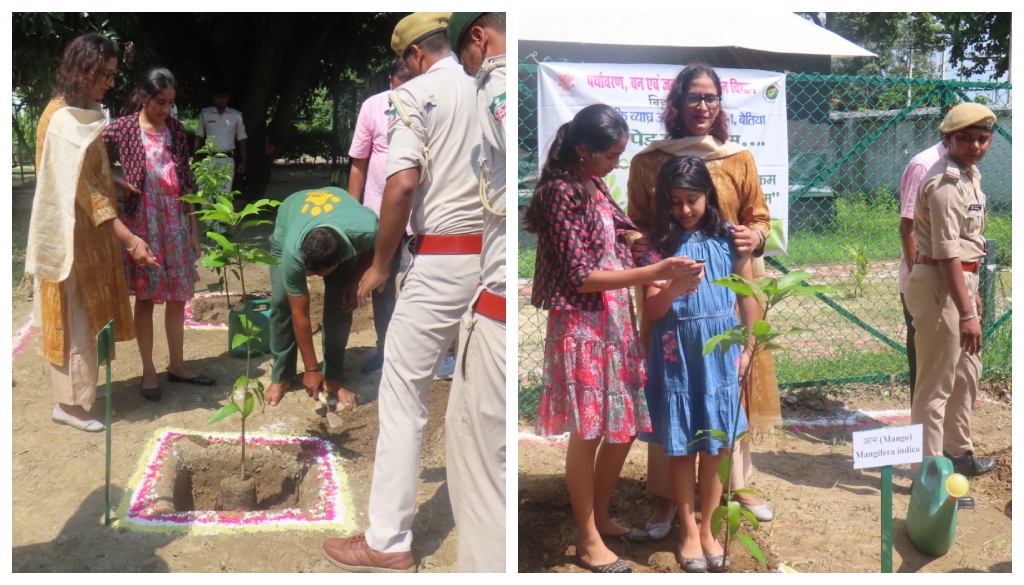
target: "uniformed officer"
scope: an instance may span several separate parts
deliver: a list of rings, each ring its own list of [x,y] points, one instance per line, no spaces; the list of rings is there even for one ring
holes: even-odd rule
[[[236,145],[239,157],[237,171],[243,175],[246,171],[247,139],[241,112],[228,107],[229,97],[227,90],[219,88],[214,90],[213,99],[214,107],[205,108],[201,112],[194,139],[194,150],[199,150],[205,142],[205,138],[209,136],[215,151],[202,163],[208,166],[213,165],[227,172],[227,179],[219,185],[224,192],[231,192],[233,185],[233,179],[236,169],[235,159]],[[224,233],[226,228],[219,223],[207,222],[208,228]],[[214,157],[218,153],[222,153],[227,157]]]
[[[423,427],[427,421],[427,392],[443,353],[455,338],[461,316],[467,311],[479,281],[482,220],[479,187],[480,128],[475,113],[475,87],[452,57],[445,32],[451,13],[415,13],[401,20],[393,33],[392,48],[407,63],[413,78],[391,94],[387,175],[374,262],[361,281],[358,292],[360,303],[368,302],[371,290],[382,288],[389,274],[388,266],[410,219],[416,252],[404,281],[385,343],[383,372],[379,390],[379,433],[369,503],[369,530],[348,539],[328,539],[322,546],[327,558],[335,565],[348,570],[374,572],[415,572],[411,546]]]
[[[987,107],[975,103],[965,103],[952,108],[942,122],[940,128],[947,151],[922,179],[915,206],[914,229],[917,257],[906,288],[905,298],[916,331],[917,373],[915,396],[911,406],[911,423],[923,425],[923,456],[949,456],[957,472],[970,476],[984,475],[994,470],[997,463],[990,457],[975,457],[970,430],[970,418],[981,372],[981,298],[978,292],[979,272],[986,255],[984,232],[986,220],[986,202],[980,186],[980,174],[976,166],[990,148],[995,116]]]
[[[455,371],[446,417],[446,462],[449,493],[459,536],[458,568],[460,572],[505,572],[505,465],[506,443],[505,415],[506,311],[506,201],[505,126],[506,112],[505,13],[466,13],[454,12],[448,27],[448,38],[466,73],[473,76],[476,89],[476,111],[483,134],[481,143],[479,203],[483,209],[483,248],[480,259],[481,283],[471,306],[463,317]]]

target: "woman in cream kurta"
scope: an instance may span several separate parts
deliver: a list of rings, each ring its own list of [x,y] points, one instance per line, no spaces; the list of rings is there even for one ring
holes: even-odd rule
[[[753,156],[749,151],[727,140],[726,118],[721,116],[721,92],[719,80],[710,67],[690,66],[678,75],[670,91],[665,117],[666,129],[672,138],[654,142],[631,160],[628,184],[628,213],[643,233],[648,233],[657,175],[664,163],[678,156],[691,155],[700,157],[708,167],[719,196],[719,202],[725,220],[742,227],[736,241],[738,247],[749,246],[754,256],[753,273],[756,280],[764,277],[763,246],[770,232],[770,217]],[[751,383],[746,386],[742,401],[750,426],[768,427],[781,425],[781,409],[773,360],[770,352],[763,352],[754,359]],[[672,519],[671,490],[668,472],[668,460],[658,444],[650,444],[648,448],[648,492],[657,498],[650,526],[656,537],[666,534]],[[733,468],[733,489],[743,487],[752,473],[749,442],[743,440],[737,448]],[[771,519],[771,512],[758,498],[745,494],[735,498],[749,508],[760,518]],[[652,321],[641,310],[638,317],[641,340],[648,347]],[[693,106],[684,102],[689,95],[691,100],[702,98]],[[716,103],[711,108],[705,98]]]
[[[100,35],[88,34],[74,40],[67,49],[58,76],[58,92],[45,109],[38,124],[36,160],[38,178],[26,254],[26,272],[37,276],[37,308],[41,320],[44,357],[50,362],[56,404],[52,414],[53,421],[87,431],[103,431],[104,425],[91,417],[85,407],[95,401],[98,372],[95,335],[112,319],[115,323],[115,341],[133,339],[133,322],[119,246],[133,247],[133,256],[140,262],[153,262],[148,246],[132,234],[118,219],[115,190],[105,149],[98,134],[105,122],[98,101],[111,86],[117,62],[115,45]],[[73,206],[73,227],[70,239],[62,231],[70,225],[71,212]],[[66,175],[81,160],[77,176]]]

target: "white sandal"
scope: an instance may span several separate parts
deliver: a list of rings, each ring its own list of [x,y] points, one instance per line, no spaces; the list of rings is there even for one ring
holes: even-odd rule
[[[53,422],[70,426],[79,430],[87,432],[99,432],[105,430],[104,424],[97,420],[81,420],[73,417],[62,410],[59,405],[55,405],[54,409],[51,416]]]
[[[753,505],[741,504],[741,506],[752,513],[759,522],[771,522],[773,519],[773,513],[771,509],[767,504]]]

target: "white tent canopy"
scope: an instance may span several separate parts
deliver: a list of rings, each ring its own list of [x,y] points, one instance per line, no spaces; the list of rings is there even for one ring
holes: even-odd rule
[[[877,55],[793,13],[776,12],[772,13],[744,12],[714,13],[695,12],[677,13],[644,13],[621,11],[614,13],[520,13],[518,39],[522,40],[613,45],[686,47],[738,47],[760,51],[791,54],[826,55],[833,57],[872,57]]]

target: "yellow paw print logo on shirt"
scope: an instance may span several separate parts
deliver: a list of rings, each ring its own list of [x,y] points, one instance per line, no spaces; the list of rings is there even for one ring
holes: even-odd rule
[[[333,203],[339,203],[341,199],[327,191],[321,190],[308,192],[305,203],[301,211],[304,214],[309,212],[314,218],[324,212],[330,212],[334,208]]]

